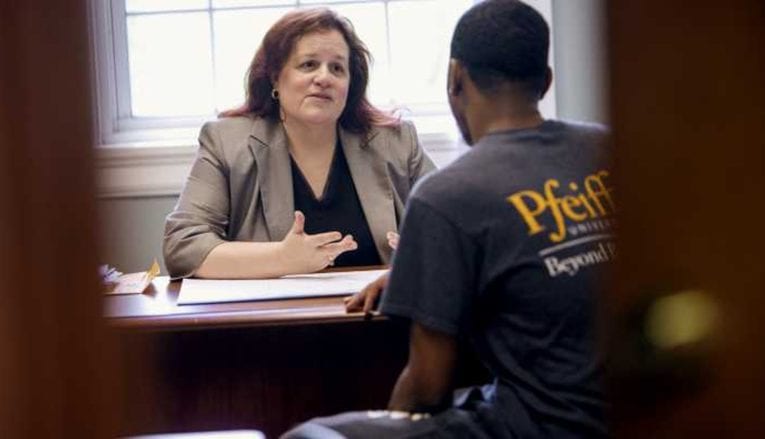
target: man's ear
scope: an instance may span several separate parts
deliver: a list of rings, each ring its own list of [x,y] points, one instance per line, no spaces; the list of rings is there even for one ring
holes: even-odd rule
[[[553,80],[553,73],[550,67],[548,66],[546,70],[545,77],[545,82],[544,87],[541,92],[539,98],[540,101],[546,94],[548,92]]]
[[[447,82],[447,92],[450,98],[458,97],[462,93],[464,86],[464,68],[458,60],[451,58],[449,64]]]

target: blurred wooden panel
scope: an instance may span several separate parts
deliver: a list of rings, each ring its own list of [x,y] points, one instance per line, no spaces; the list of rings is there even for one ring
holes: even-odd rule
[[[3,1],[0,7],[0,133],[2,143],[0,167],[0,360],[0,438],[76,437],[111,437],[114,432],[114,363],[100,316],[100,300],[96,272],[96,215],[93,194],[92,131],[86,1]]]
[[[406,360],[407,350],[407,328],[382,321],[271,326],[266,327],[150,332],[123,329],[122,344],[128,362],[122,379],[130,388],[125,400],[120,434],[131,435],[136,434],[254,428],[262,431],[269,437],[276,437],[298,423],[314,417],[350,410],[380,409],[385,407],[393,385]],[[146,360],[143,365],[131,360],[135,354]]]
[[[663,0],[607,1],[610,51],[611,115],[621,209],[621,255],[615,290],[609,295],[607,308],[611,314],[610,335],[616,337],[612,388],[615,399],[616,434],[620,437],[765,437],[765,342],[765,123],[765,1],[745,0],[726,2]],[[641,318],[628,322],[655,295],[661,296],[688,289],[700,289],[715,303],[720,317],[712,334],[698,346],[680,346],[670,350],[653,349]],[[690,311],[676,319],[682,323]]]

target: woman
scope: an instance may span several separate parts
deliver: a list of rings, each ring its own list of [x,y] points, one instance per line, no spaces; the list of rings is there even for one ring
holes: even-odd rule
[[[167,217],[163,250],[166,264],[171,277],[260,278],[318,271],[330,265],[372,265],[390,262],[386,233],[396,231],[406,198],[416,180],[435,167],[419,145],[413,126],[373,107],[366,99],[369,52],[355,34],[349,22],[327,8],[289,12],[269,29],[249,68],[247,79],[247,99],[244,107],[224,113],[219,120],[205,124],[200,133],[200,150],[174,212]]]

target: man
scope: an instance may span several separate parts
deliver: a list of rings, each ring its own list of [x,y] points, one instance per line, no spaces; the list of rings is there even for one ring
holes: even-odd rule
[[[605,132],[599,127],[543,120],[537,106],[553,78],[548,65],[549,30],[543,18],[532,8],[518,0],[488,0],[473,7],[459,21],[452,40],[448,85],[449,103],[464,138],[474,148],[447,167],[422,181],[409,199],[389,280],[384,278],[350,301],[349,308],[370,306],[381,286],[388,282],[381,303],[382,313],[411,321],[410,357],[394,388],[387,411],[343,414],[314,420],[289,433],[287,437],[605,437],[604,405],[594,331],[598,272],[616,255],[610,232],[615,207],[604,146]],[[461,393],[452,400],[452,382],[459,344],[468,341],[494,377],[493,383]]]

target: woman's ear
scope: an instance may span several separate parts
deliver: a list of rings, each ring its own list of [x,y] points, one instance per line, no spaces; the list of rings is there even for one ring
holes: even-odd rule
[[[273,89],[278,89],[278,75],[274,74],[269,77],[272,88]]]

